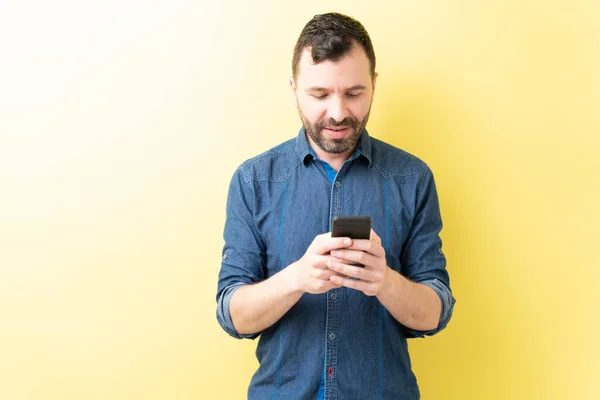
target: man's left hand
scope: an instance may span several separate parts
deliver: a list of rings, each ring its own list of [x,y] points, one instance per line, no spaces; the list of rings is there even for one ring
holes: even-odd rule
[[[338,259],[346,260],[348,263],[332,261],[328,262],[327,267],[339,274],[347,276],[347,278],[336,275],[331,276],[330,281],[336,284],[361,291],[369,296],[377,295],[385,285],[389,267],[388,269],[386,262],[385,251],[381,244],[381,238],[371,229],[370,240],[362,240],[354,239],[351,246],[345,249],[331,251],[330,254]],[[359,263],[365,266],[360,267],[349,265],[351,263]]]

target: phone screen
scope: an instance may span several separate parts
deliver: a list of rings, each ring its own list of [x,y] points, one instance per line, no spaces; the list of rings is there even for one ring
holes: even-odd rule
[[[349,237],[352,239],[370,239],[371,223],[371,218],[368,216],[335,216],[332,222],[332,237]]]

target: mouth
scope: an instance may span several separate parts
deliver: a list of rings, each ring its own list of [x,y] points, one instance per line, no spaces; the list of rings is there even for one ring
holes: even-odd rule
[[[327,132],[328,136],[329,136],[335,139],[345,137],[350,131],[350,127],[326,127],[322,129]]]

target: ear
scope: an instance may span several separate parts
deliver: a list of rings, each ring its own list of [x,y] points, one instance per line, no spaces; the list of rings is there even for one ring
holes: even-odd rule
[[[380,75],[376,72],[375,72],[372,83],[372,95],[374,95],[376,84],[377,77]]]
[[[293,103],[295,107],[298,107],[297,100],[297,89],[295,81],[293,76],[292,75],[289,79],[289,82],[292,93],[292,97]]]

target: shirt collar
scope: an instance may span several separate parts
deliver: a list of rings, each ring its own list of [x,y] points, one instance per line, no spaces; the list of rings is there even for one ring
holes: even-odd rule
[[[303,126],[300,130],[296,139],[296,151],[301,161],[304,163],[308,157],[312,157],[313,152],[307,139],[304,127]],[[362,133],[356,148],[355,152],[365,157],[369,162],[369,168],[372,164],[371,145],[371,140],[369,134],[365,128]]]

